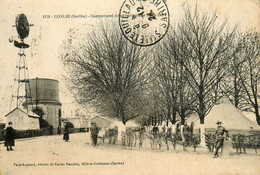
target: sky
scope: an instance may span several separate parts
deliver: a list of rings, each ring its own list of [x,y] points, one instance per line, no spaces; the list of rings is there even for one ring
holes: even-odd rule
[[[60,100],[63,106],[69,105],[73,102],[73,98],[66,88],[63,78],[63,66],[60,55],[61,53],[61,44],[69,35],[68,31],[73,28],[79,28],[84,31],[93,30],[100,19],[107,20],[104,18],[96,18],[92,15],[117,15],[124,0],[79,0],[75,1],[67,0],[46,0],[42,1],[38,0],[15,0],[5,1],[1,0],[0,13],[0,75],[0,119],[9,112],[10,103],[12,92],[12,87],[14,83],[14,78],[18,49],[14,47],[13,43],[9,43],[9,38],[17,39],[16,27],[12,27],[15,23],[16,14],[25,13],[30,24],[35,24],[30,29],[29,37],[24,41],[32,46],[26,50],[29,73],[30,78],[49,78],[59,80],[60,84]],[[259,31],[260,25],[260,20],[259,0],[187,0],[192,7],[196,2],[200,7],[212,11],[216,10],[219,18],[223,19],[227,18],[230,25],[240,24],[242,30],[251,30],[255,28]],[[182,8],[183,0],[166,0],[170,15],[171,25],[177,22],[182,13]],[[56,18],[56,15],[87,15],[87,18]],[[52,18],[44,18],[44,15],[50,15]]]

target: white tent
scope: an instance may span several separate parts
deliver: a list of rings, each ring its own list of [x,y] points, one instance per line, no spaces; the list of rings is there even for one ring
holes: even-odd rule
[[[221,121],[224,127],[229,130],[260,130],[260,126],[259,126],[255,123],[242,114],[242,112],[238,109],[226,98],[222,98],[219,102],[219,103],[214,106],[204,120],[206,130],[208,128],[215,128],[217,127],[216,123],[218,120]],[[200,124],[200,121],[198,117],[194,122],[194,127],[195,129],[199,128]]]

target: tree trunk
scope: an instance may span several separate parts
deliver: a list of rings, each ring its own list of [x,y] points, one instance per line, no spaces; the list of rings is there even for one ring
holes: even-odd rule
[[[200,145],[202,146],[206,146],[205,141],[205,134],[204,136],[205,132],[205,124],[200,124],[200,135],[201,141]]]
[[[206,145],[205,142],[205,127],[204,122],[205,114],[204,112],[205,108],[204,101],[203,90],[204,92],[203,84],[199,86],[199,109],[198,114],[200,118],[200,136],[201,140],[200,144],[201,146],[205,146]]]
[[[181,115],[180,113],[181,117],[180,115],[181,119],[181,122],[180,133],[182,137],[182,140],[184,140],[183,130],[185,121],[185,112],[181,111]]]
[[[203,114],[199,114],[200,118],[200,138],[201,140],[200,145],[202,146],[206,146],[205,141],[205,127],[204,120],[205,116]]]
[[[122,132],[125,132],[126,134],[126,125],[122,123],[122,125],[121,123],[118,127],[118,144],[121,144],[122,142]]]
[[[256,122],[257,120],[258,125],[260,125],[260,121],[259,110],[257,106],[255,109]]]
[[[171,121],[173,125],[176,123],[176,116],[177,114],[175,110],[173,110],[172,115],[172,120]]]
[[[237,82],[237,72],[235,72],[234,79],[234,104],[236,108],[238,108],[239,102],[239,94]]]
[[[171,107],[169,105],[167,108],[167,125],[168,123],[169,118],[170,120],[171,114]]]

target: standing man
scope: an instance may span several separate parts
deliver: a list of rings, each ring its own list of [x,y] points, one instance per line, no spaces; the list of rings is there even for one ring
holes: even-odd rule
[[[63,141],[64,139],[67,143],[69,139],[69,126],[67,121],[63,122],[65,123],[64,133],[63,137]]]
[[[217,121],[217,125],[218,125],[216,132],[216,146],[215,153],[213,158],[215,158],[219,157],[218,150],[219,152],[219,149],[223,147],[224,142],[224,138],[226,138],[227,140],[228,136],[228,132],[222,125],[221,127],[222,122],[221,121]],[[226,136],[223,135],[226,133]]]
[[[12,122],[10,122],[9,121],[8,126],[5,130],[5,134],[4,132],[5,138],[5,142],[6,143],[3,145],[7,147],[7,151],[13,151],[12,146],[14,146],[15,132],[15,131],[12,126]]]
[[[60,135],[61,133],[61,126],[59,125],[57,129],[57,134]]]
[[[51,124],[49,127],[49,134],[52,135],[53,135],[53,126]]]
[[[96,124],[97,123],[93,123],[93,124],[90,129],[91,131],[91,135],[94,147],[95,146],[97,145],[97,141],[99,130]]]

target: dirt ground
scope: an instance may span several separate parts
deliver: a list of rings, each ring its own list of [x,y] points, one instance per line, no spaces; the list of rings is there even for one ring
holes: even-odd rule
[[[165,146],[158,150],[151,150],[148,139],[144,144],[144,148],[132,147],[126,147],[115,145],[104,144],[99,141],[99,145],[95,147],[88,144],[86,133],[78,133],[76,134],[71,134],[69,142],[64,142],[61,135],[39,137],[25,140],[17,140],[13,151],[7,151],[2,143],[0,146],[0,174],[3,175],[46,175],[66,175],[107,174],[115,175],[134,174],[160,175],[181,174],[185,174],[189,175],[196,174],[203,174],[207,175],[216,174],[226,175],[233,174],[244,175],[252,174],[256,175],[260,174],[260,153],[256,154],[252,149],[247,150],[247,154],[235,154],[235,150],[231,148],[231,144],[226,144],[222,156],[216,159],[212,158],[212,154],[208,152],[206,148],[202,147],[198,147],[195,153],[192,148],[188,148],[187,151],[183,151],[181,145],[177,145],[175,152],[171,146],[170,150],[166,150]]]

